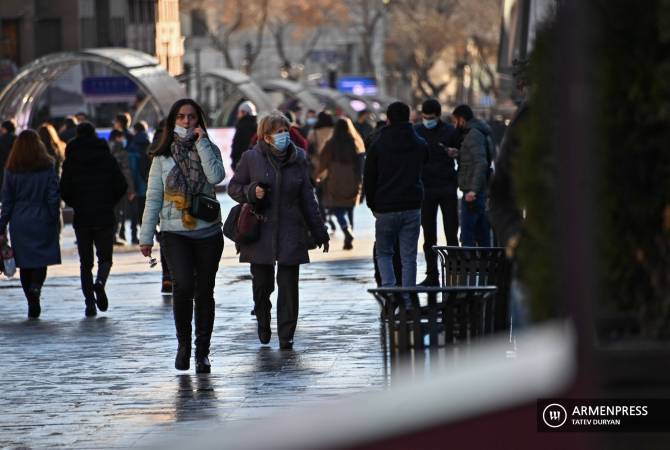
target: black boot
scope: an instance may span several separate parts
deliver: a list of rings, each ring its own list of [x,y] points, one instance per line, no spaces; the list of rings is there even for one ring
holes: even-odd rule
[[[98,281],[94,285],[94,289],[96,300],[96,304],[98,309],[103,312],[107,311],[108,307],[108,299],[105,291],[104,284]]]
[[[86,299],[85,304],[86,302],[85,315],[87,317],[93,317],[97,315],[97,311],[96,306],[95,299]]]
[[[178,335],[178,341],[179,343],[177,353],[175,360],[175,368],[178,370],[188,370],[190,367],[191,347],[190,336],[186,337]]]
[[[207,301],[196,301],[195,316],[196,349],[195,353],[196,373],[211,373],[211,365],[208,357],[210,349],[211,336],[213,328],[215,314],[214,307],[214,299]]]
[[[353,249],[353,247],[352,243],[354,239],[354,235],[350,232],[348,228],[344,228],[343,231],[345,238],[343,249],[345,250],[349,250]]]
[[[440,286],[440,281],[438,276],[428,275],[423,281],[418,284],[418,286],[426,287],[435,286]]]
[[[41,291],[39,287],[33,287],[29,289],[27,297],[28,305],[28,317],[34,319],[39,318],[41,311],[40,301]]]
[[[271,339],[271,315],[270,311],[266,311],[261,314],[259,312],[257,315],[257,327],[258,335],[259,339],[262,344],[268,344]]]

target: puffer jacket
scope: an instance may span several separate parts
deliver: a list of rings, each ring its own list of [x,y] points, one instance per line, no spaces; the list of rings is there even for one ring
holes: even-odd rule
[[[467,122],[463,130],[463,141],[459,152],[458,169],[458,180],[459,188],[464,192],[484,193],[486,191],[487,183],[488,162],[486,152],[486,143],[487,135],[491,134],[491,129],[486,123],[476,118],[474,118]]]
[[[140,245],[153,245],[153,238],[156,227],[160,223],[160,231],[193,231],[210,227],[214,224],[221,221],[221,216],[214,222],[206,222],[196,218],[196,228],[189,229],[185,228],[182,222],[182,212],[176,208],[173,202],[164,200],[164,189],[167,178],[170,172],[175,165],[174,159],[170,156],[157,156],[153,158],[149,174],[146,201],[140,235]],[[215,186],[226,178],[220,150],[204,136],[196,142],[196,148],[201,161],[204,174],[208,181],[202,192],[211,196],[215,196]]]

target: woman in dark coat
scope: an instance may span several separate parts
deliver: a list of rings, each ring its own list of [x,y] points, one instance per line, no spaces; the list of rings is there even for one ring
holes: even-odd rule
[[[317,246],[322,247],[327,253],[329,237],[323,222],[310,180],[309,167],[305,152],[290,141],[290,123],[280,112],[276,111],[261,120],[258,129],[259,142],[255,147],[243,154],[228,188],[229,195],[239,203],[249,203],[255,206],[255,211],[264,216],[258,241],[240,245],[240,262],[251,263],[252,285],[260,342],[267,345],[271,337],[270,321],[271,311],[270,295],[274,291],[275,275],[274,265],[278,265],[277,278],[278,294],[278,332],[281,349],[291,349],[298,316],[298,297],[299,265],[309,262],[308,250],[309,232]]]
[[[80,272],[82,291],[85,298],[85,315],[89,317],[97,315],[97,310],[106,311],[108,307],[108,300],[105,290],[105,285],[111,270],[116,219],[114,213],[114,207],[127,190],[127,183],[105,140],[98,138],[92,123],[84,122],[77,126],[77,136],[67,144],[60,183],[62,199],[74,209],[73,227],[75,231],[80,262]],[[92,273],[94,248],[98,258],[97,276],[94,284]]]
[[[54,159],[49,156],[37,133],[31,130],[26,130],[21,133],[14,143],[7,162],[2,190],[2,210],[0,216],[0,243],[6,239],[6,232],[8,223],[16,264],[20,271],[21,283],[28,302],[28,317],[33,318],[39,317],[41,311],[40,302],[41,289],[46,278],[47,266],[61,263],[58,233],[59,225],[59,206],[60,200],[57,175],[54,166]]]

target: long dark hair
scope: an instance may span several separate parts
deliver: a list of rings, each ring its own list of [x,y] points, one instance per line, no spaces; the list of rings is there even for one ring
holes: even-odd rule
[[[332,127],[333,125],[333,116],[328,113],[324,111],[320,111],[317,117],[317,121],[313,127],[314,129],[318,129],[326,127]]]
[[[185,105],[191,105],[196,112],[198,120],[198,126],[207,132],[205,119],[205,115],[200,105],[190,98],[184,98],[175,102],[171,108],[165,120],[165,127],[162,131],[160,139],[152,151],[150,156],[169,156],[171,153],[171,146],[173,142],[176,116],[180,108]]]
[[[354,136],[352,136],[347,120],[343,119],[338,119],[335,124],[331,138],[326,143],[323,150],[324,153],[328,153],[330,157],[333,161],[345,164],[353,164],[357,162],[358,158],[358,154]]]
[[[36,132],[32,130],[24,130],[18,135],[13,144],[5,166],[8,171],[15,173],[35,172],[44,170],[54,166],[55,159],[48,155],[46,147]]]

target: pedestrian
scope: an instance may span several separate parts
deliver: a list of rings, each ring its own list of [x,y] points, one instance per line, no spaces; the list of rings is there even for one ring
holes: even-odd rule
[[[317,175],[317,171],[320,165],[320,155],[326,142],[331,138],[334,126],[334,121],[332,116],[324,110],[318,114],[317,121],[307,138],[309,148],[308,152],[310,168],[310,177],[316,187],[316,193],[317,199],[320,209],[320,214],[326,219],[334,232],[335,226],[332,220],[327,217],[325,208],[323,204],[323,189],[316,183]]]
[[[112,124],[114,129],[121,131],[125,135],[126,139],[126,150],[131,143],[133,139],[133,135],[129,130],[132,120],[130,113],[124,112],[116,114]]]
[[[358,112],[355,127],[360,136],[365,141],[371,133],[372,134],[374,130],[372,126],[369,122],[370,120],[370,112],[368,109],[364,109]]]
[[[131,242],[134,246],[139,244],[138,234],[138,228],[141,224],[142,215],[145,207],[147,183],[150,165],[148,151],[151,143],[147,133],[147,125],[141,121],[133,125],[134,136],[132,141],[127,148],[130,169],[133,179],[133,185],[135,189],[135,197],[130,201],[131,237]]]
[[[463,193],[461,205],[461,245],[469,247],[477,246],[484,247],[490,247],[491,243],[490,228],[486,208],[486,201],[489,167],[489,163],[487,155],[487,142],[491,133],[490,127],[483,121],[476,118],[468,105],[463,104],[456,107],[452,114],[454,122],[463,138],[458,154],[458,171],[457,175],[459,188]]]
[[[57,175],[54,166],[55,161],[47,152],[37,133],[31,130],[23,130],[15,140],[7,161],[2,189],[2,208],[0,216],[0,245],[6,241],[8,224],[16,265],[20,270],[21,284],[28,303],[28,318],[39,318],[41,311],[40,300],[42,287],[47,276],[47,266],[61,263],[58,232],[59,228],[59,212],[60,200]]]
[[[321,155],[318,179],[323,189],[323,202],[325,207],[330,213],[335,215],[345,238],[343,250],[353,250],[353,209],[358,203],[361,191],[362,177],[362,157],[365,151],[362,140],[349,119],[337,119],[332,136],[326,143]]]
[[[257,122],[257,114],[255,105],[249,101],[244,101],[239,106],[237,112],[237,121],[231,147],[231,158],[232,162],[231,166],[234,171],[243,152],[251,148],[251,143],[252,137],[256,134]]]
[[[437,230],[438,210],[441,211],[443,227],[447,245],[458,246],[458,200],[457,191],[458,185],[454,159],[456,155],[453,149],[449,155],[449,148],[455,148],[459,147],[458,134],[453,126],[441,120],[441,104],[435,99],[428,99],[423,102],[421,110],[422,122],[414,126],[416,131],[428,144],[430,164],[426,165],[423,170],[422,177],[424,188],[424,198],[421,210],[421,223],[424,237],[423,250],[426,263],[426,278],[419,284],[423,286],[439,286],[440,282],[439,277],[437,254],[432,250],[437,243]]]
[[[73,116],[69,116],[64,119],[64,121],[59,131],[59,136],[61,140],[66,144],[75,137],[76,133],[76,128],[78,123],[77,119]]]
[[[288,120],[291,125],[289,130],[291,142],[296,146],[304,151],[308,151],[309,143],[301,131],[298,123],[297,122],[296,114],[290,110],[283,113]]]
[[[313,109],[308,109],[305,115],[304,120],[304,124],[301,129],[301,135],[307,137],[309,133],[313,128],[317,121],[317,112]]]
[[[237,169],[228,186],[229,195],[239,203],[250,203],[265,219],[260,226],[260,238],[254,242],[239,244],[240,262],[250,263],[252,287],[260,343],[267,344],[271,338],[271,309],[270,296],[274,290],[275,280],[275,264],[277,268],[276,280],[278,286],[277,315],[277,327],[281,349],[291,349],[297,324],[299,300],[299,266],[309,262],[308,249],[308,232],[316,245],[327,252],[329,248],[329,237],[320,214],[309,174],[309,167],[305,153],[291,142],[289,133],[290,123],[282,113],[274,111],[260,121],[258,129],[259,141],[254,148],[243,154]]]
[[[205,220],[194,216],[192,206],[198,194],[203,194],[211,199],[215,198],[215,186],[226,178],[220,150],[209,140],[203,110],[193,99],[180,99],[171,106],[160,141],[154,150],[148,183],[146,201],[140,234],[140,251],[146,257],[150,257],[156,228],[160,225],[160,243],[165,255],[172,279],[173,309],[178,347],[175,363],[176,370],[188,370],[190,366],[192,321],[195,301],[195,361],[197,373],[209,373],[212,368],[208,357],[215,315],[214,286],[216,274],[224,246],[220,213],[212,220]]]
[[[364,187],[367,203],[375,216],[376,257],[381,279],[381,286],[390,287],[397,285],[393,266],[394,244],[399,240],[399,249],[402,265],[402,287],[416,286],[417,250],[421,219],[421,206],[423,197],[422,170],[428,156],[427,142],[417,135],[410,121],[410,107],[402,102],[393,102],[387,109],[388,125],[380,130],[379,136],[367,152],[364,177]]]
[[[129,202],[133,201],[136,194],[133,175],[130,169],[129,154],[126,150],[127,141],[124,134],[119,130],[113,129],[110,133],[109,140],[110,152],[115,159],[126,181],[128,187],[126,195],[121,198],[115,207],[114,212],[116,223],[114,234],[114,245],[119,246],[127,244],[118,237],[121,234],[125,235],[125,232],[121,232],[121,228],[125,228],[125,222],[126,212],[129,208]]]
[[[16,129],[12,120],[5,120],[0,125],[0,188],[2,185],[4,169],[16,137],[15,133]]]
[[[123,175],[105,140],[98,138],[94,127],[89,121],[77,125],[76,137],[67,144],[66,153],[60,184],[62,200],[74,209],[73,227],[75,231],[80,262],[80,270],[81,286],[86,306],[84,315],[91,317],[97,315],[97,309],[104,312],[108,309],[108,297],[104,289],[111,270],[115,224],[114,207],[126,192],[128,187]],[[97,256],[97,275],[94,283],[92,272],[94,261],[94,249]]]

